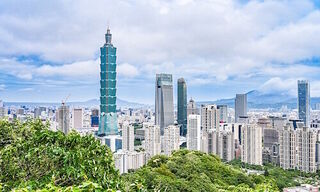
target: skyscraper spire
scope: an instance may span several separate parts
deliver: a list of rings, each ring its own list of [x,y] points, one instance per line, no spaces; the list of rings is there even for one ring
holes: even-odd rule
[[[107,32],[105,35],[106,43],[108,45],[112,45],[111,41],[112,39],[112,34],[110,33],[110,29],[108,25]]]

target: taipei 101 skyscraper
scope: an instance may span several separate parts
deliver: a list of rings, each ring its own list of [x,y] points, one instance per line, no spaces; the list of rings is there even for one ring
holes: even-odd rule
[[[106,42],[100,49],[101,54],[100,57],[100,115],[100,119],[99,126],[98,135],[102,136],[107,135],[113,135],[118,133],[117,123],[116,104],[116,47],[113,46],[112,42],[112,35],[108,27],[105,37]]]

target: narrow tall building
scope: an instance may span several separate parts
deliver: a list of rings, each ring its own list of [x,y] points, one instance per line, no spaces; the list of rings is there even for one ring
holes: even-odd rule
[[[218,130],[220,125],[220,115],[219,110],[218,110],[216,105],[204,105],[206,106],[202,106],[201,111],[201,121],[202,131],[204,131],[206,132],[212,129],[214,130]]]
[[[180,130],[179,126],[174,125],[170,125],[164,129],[164,154],[167,155],[171,155],[172,152],[176,150],[179,150],[180,146]]]
[[[160,127],[157,125],[146,125],[145,128],[145,146],[146,158],[149,159],[152,157],[161,153],[161,149],[160,132]]]
[[[280,166],[284,169],[295,169],[296,167],[296,134],[293,128],[293,127],[290,126],[290,124],[286,124],[283,129],[279,131],[279,145],[280,151],[279,149],[280,157]]]
[[[217,109],[219,109],[220,118],[220,122],[227,123],[228,119],[228,109],[227,105],[217,105]]]
[[[185,81],[184,78],[179,78],[177,84],[177,91],[178,95],[177,100],[177,119],[178,123],[180,126],[180,135],[185,136],[186,136],[187,132],[187,86]]]
[[[164,133],[164,128],[170,125],[174,125],[174,111],[173,96],[173,92],[172,75],[170,74],[157,74],[156,76],[155,97],[155,124],[159,126],[161,135],[165,134]]]
[[[199,111],[194,100],[191,98],[188,103],[187,106],[187,117],[192,114],[193,115],[199,115]]]
[[[58,108],[58,122],[59,130],[66,134],[70,133],[69,132],[70,119],[69,116],[69,106],[67,106],[63,104],[63,105]]]
[[[298,80],[298,111],[299,119],[303,120],[303,123],[304,121],[306,127],[309,127],[310,119],[310,88],[309,81],[305,80]]]
[[[241,157],[241,161],[250,164],[258,165],[262,165],[262,129],[258,126],[255,124],[246,124],[241,131],[242,143]]]
[[[76,129],[83,128],[83,112],[82,108],[73,108],[72,113],[72,127]]]
[[[235,121],[237,124],[239,117],[243,116],[247,116],[247,94],[236,94],[235,105]]]
[[[117,123],[116,104],[116,47],[114,47],[111,41],[112,37],[109,27],[106,34],[105,33],[105,38],[106,42],[100,49],[101,54],[100,57],[101,64],[100,65],[100,112],[99,130],[98,133],[100,135],[112,135],[118,133]]]
[[[187,131],[187,149],[190,150],[196,150],[200,151],[201,147],[201,116],[199,115],[194,115],[192,114],[188,116]]]
[[[123,143],[122,149],[126,151],[134,151],[134,127],[128,123],[126,122],[125,122],[122,129],[122,145]]]
[[[304,127],[301,129],[299,129],[295,132],[297,132],[297,162],[297,166],[298,170],[305,172],[316,172],[316,147],[317,135],[316,131],[306,128],[308,127]]]

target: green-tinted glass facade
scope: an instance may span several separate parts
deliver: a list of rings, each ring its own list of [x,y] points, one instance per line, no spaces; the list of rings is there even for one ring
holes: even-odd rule
[[[118,133],[117,125],[116,102],[116,49],[111,42],[112,37],[109,28],[106,35],[105,34],[106,42],[103,47],[100,48],[101,55],[100,56],[100,115],[99,129],[98,133],[100,135],[109,135]]]
[[[178,79],[178,88],[177,93],[178,91],[177,112],[177,119],[178,123],[181,127],[180,128],[180,135],[185,136],[186,136],[187,132],[187,88],[185,80],[183,78],[179,78],[181,79]]]

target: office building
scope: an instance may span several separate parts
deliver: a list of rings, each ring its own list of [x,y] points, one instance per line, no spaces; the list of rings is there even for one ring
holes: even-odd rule
[[[67,106],[63,104],[61,104],[63,105],[58,108],[58,122],[59,130],[66,134],[68,134],[70,130],[69,129],[70,122],[69,111],[69,106]]]
[[[185,81],[183,78],[179,78],[177,83],[178,87],[177,94],[178,92],[177,103],[177,121],[180,126],[180,135],[185,136],[186,136],[187,132],[187,86]]]
[[[235,105],[235,121],[237,124],[239,117],[243,116],[247,116],[247,94],[236,94]]]
[[[117,124],[116,103],[116,47],[114,47],[111,41],[112,40],[112,36],[110,32],[109,27],[105,36],[106,43],[100,48],[100,63],[101,61],[100,68],[100,118],[98,135],[102,136],[107,135],[117,134],[118,132]]]
[[[131,124],[130,126],[129,123],[125,122],[122,129],[122,134],[123,148],[121,149],[128,151],[134,151],[134,138],[135,140],[134,133],[134,128]]]
[[[306,127],[309,127],[310,119],[310,88],[309,81],[305,80],[298,80],[298,111],[299,119],[301,119],[304,123]]]
[[[201,146],[201,116],[199,115],[191,114],[188,116],[187,131],[187,149],[190,150],[199,150],[200,152]]]
[[[158,125],[160,128],[160,132],[162,136],[164,133],[164,128],[170,125],[174,125],[174,111],[173,96],[173,92],[172,75],[170,74],[158,74],[156,75],[155,96],[155,125]]]
[[[100,136],[96,138],[99,139],[102,145],[107,145],[113,153],[114,152],[115,152],[122,149],[122,137],[119,135],[107,135],[103,136]]]
[[[83,109],[81,108],[73,108],[72,113],[72,127],[75,129],[79,129],[83,128]]]
[[[147,159],[149,159],[152,157],[161,153],[161,149],[160,132],[160,127],[157,125],[145,125],[145,150]]]
[[[243,125],[241,132],[242,144],[241,157],[241,161],[250,164],[258,165],[262,165],[262,129],[258,126],[255,124],[248,124],[244,126]]]
[[[199,111],[194,100],[191,98],[188,103],[187,106],[187,117],[192,114],[195,115],[199,115]]]
[[[4,104],[2,100],[0,100],[0,107],[4,107]]]
[[[176,150],[179,150],[180,146],[180,130],[179,126],[174,125],[170,125],[164,129],[164,154],[167,155],[171,155],[172,152]]]

